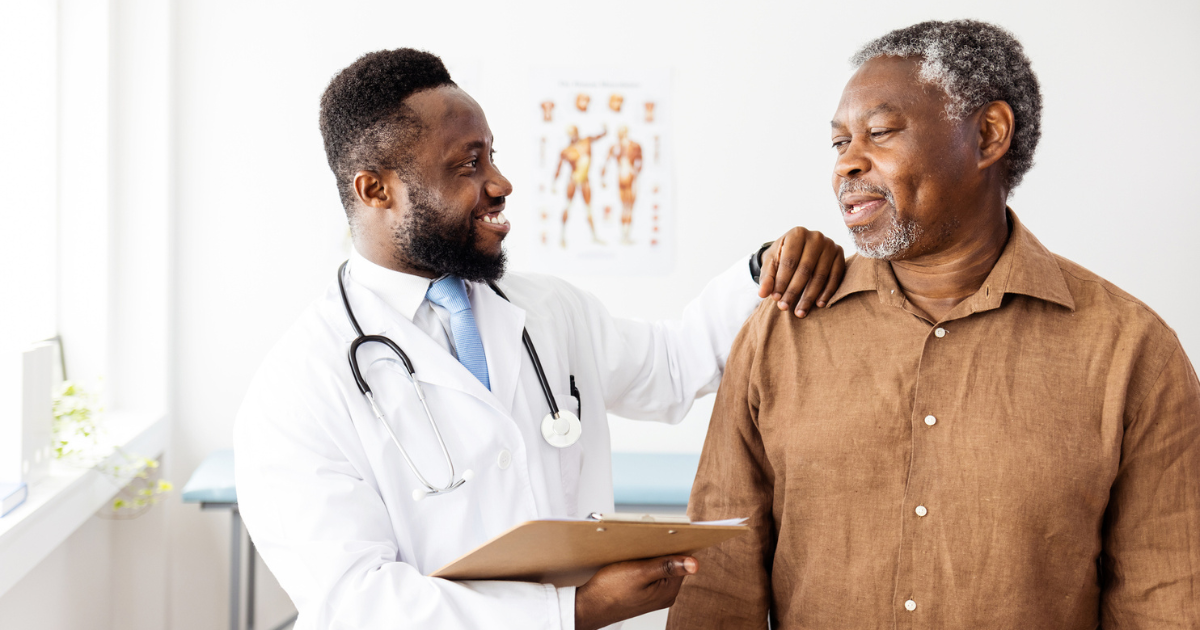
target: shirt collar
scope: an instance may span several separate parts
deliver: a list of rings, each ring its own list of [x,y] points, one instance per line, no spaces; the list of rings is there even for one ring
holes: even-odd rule
[[[386,304],[411,321],[419,308],[425,300],[425,295],[431,283],[430,279],[385,268],[370,261],[354,249],[350,255],[349,274],[355,281],[375,294]]]
[[[1010,236],[1000,257],[978,292],[965,301],[972,313],[998,308],[1005,294],[1011,293],[1025,295],[1060,305],[1073,311],[1076,306],[1056,258],[1020,221],[1011,209],[1006,210],[1011,229]],[[830,307],[846,296],[854,293],[873,290],[877,291],[881,303],[902,308],[906,299],[900,289],[890,264],[886,261],[861,257],[856,255],[849,262],[844,280],[829,302]]]

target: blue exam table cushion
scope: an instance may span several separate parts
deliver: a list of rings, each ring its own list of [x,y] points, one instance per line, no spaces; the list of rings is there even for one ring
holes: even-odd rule
[[[616,504],[637,505],[671,505],[686,506],[698,467],[700,454],[656,453],[613,453],[614,498]]]
[[[653,453],[613,453],[613,470],[615,503],[631,505],[673,505],[686,506],[698,466],[699,454]],[[237,498],[234,478],[233,449],[224,449],[212,452],[195,470],[182,491],[182,501],[192,503],[237,503]]]
[[[234,479],[234,455],[232,449],[221,449],[209,454],[191,475],[182,492],[182,501],[190,503],[237,503],[237,497]]]

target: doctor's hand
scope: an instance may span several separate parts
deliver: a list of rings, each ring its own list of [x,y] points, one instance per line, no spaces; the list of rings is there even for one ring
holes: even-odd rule
[[[675,555],[644,560],[615,563],[602,568],[585,584],[577,588],[575,602],[575,630],[595,630],[620,621],[670,606],[676,598],[684,576],[697,573],[699,563],[691,556]]]
[[[786,310],[793,306],[796,316],[803,318],[810,312],[814,304],[820,308],[826,305],[842,282],[846,269],[843,248],[820,232],[796,226],[775,242],[762,254],[759,297],[775,299],[780,310]]]

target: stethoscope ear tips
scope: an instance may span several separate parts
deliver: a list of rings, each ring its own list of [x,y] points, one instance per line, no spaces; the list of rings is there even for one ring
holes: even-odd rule
[[[413,501],[420,501],[430,494],[428,490],[420,489],[414,489],[412,495]]]
[[[464,471],[462,478],[463,482],[471,481],[474,477],[473,469],[468,469]]]

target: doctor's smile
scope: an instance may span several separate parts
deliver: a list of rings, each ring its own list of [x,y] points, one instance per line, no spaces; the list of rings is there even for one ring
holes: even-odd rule
[[[478,218],[485,223],[485,227],[495,230],[503,234],[507,234],[511,228],[509,221],[504,215],[502,209],[497,211],[484,214]]]

